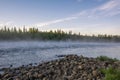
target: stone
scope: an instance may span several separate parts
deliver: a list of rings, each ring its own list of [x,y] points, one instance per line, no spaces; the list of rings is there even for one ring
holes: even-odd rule
[[[120,66],[118,62],[114,62],[112,63],[108,61],[107,62],[103,61],[100,61],[95,58],[89,58],[81,56],[73,55],[66,55],[64,58],[52,61],[41,63],[35,66],[31,64],[30,66],[24,66],[16,68],[13,68],[13,66],[10,70],[10,68],[6,68],[2,71],[4,71],[4,73],[0,74],[0,80],[6,80],[14,78],[13,80],[15,79],[16,80],[103,80],[104,76],[105,75],[101,73],[100,74],[99,69],[103,68],[101,69],[107,69],[110,65],[111,67],[115,66],[115,68],[120,68]]]
[[[80,65],[79,64],[78,69],[83,69],[83,67],[84,66]]]
[[[4,74],[4,78],[8,78],[12,76],[8,73],[5,75]]]
[[[97,77],[98,73],[99,72],[95,70],[93,71],[92,72],[93,76],[96,77]]]

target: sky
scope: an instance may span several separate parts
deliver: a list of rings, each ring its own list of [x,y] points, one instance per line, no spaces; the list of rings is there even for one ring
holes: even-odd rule
[[[105,34],[120,35],[120,0],[0,0],[0,28],[4,26],[11,27],[9,28],[13,27],[22,28],[25,24],[26,28],[33,27],[35,27],[43,31],[50,30],[54,30],[61,29],[65,31],[67,31],[71,30],[75,33],[88,34]]]

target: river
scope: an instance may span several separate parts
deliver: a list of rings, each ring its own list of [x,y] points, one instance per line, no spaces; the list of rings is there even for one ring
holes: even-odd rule
[[[62,55],[73,54],[82,55],[88,57],[95,57],[103,55],[108,57],[120,59],[120,43],[114,43],[104,42],[100,43],[94,42],[80,42],[62,41],[58,42],[52,41],[43,42],[39,41],[18,41],[14,42],[11,41],[7,42],[0,42],[0,68],[6,67],[10,67],[8,66],[13,65],[13,67],[17,67],[22,65],[26,65],[32,63],[39,63],[56,59],[60,58],[58,56],[58,55]]]

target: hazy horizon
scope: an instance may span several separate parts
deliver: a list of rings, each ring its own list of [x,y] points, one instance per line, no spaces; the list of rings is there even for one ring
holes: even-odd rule
[[[120,18],[120,0],[0,0],[0,12],[1,10],[0,17],[0,28],[6,25],[7,27],[11,27],[15,26],[19,28],[23,27],[25,24],[26,28],[33,27],[40,28],[38,29],[44,31],[49,30],[53,30],[60,29],[66,31],[72,30],[74,32],[72,33],[77,33],[81,32],[81,34],[105,34],[120,35],[120,22],[119,24]]]

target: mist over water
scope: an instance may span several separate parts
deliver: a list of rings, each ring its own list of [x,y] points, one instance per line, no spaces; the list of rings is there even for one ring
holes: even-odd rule
[[[55,60],[53,59],[58,59],[57,55],[62,55],[73,54],[82,55],[88,57],[96,57],[102,55],[114,58],[116,58],[120,59],[120,43],[105,43],[89,42],[72,42],[68,41],[64,42],[63,41],[59,42],[52,42],[48,41],[46,42],[32,41],[18,41],[14,42],[10,41],[12,42],[0,42],[0,68],[5,67],[10,67],[8,66],[13,65],[13,67],[17,67],[22,65],[26,65],[32,63],[41,63],[46,61]]]

